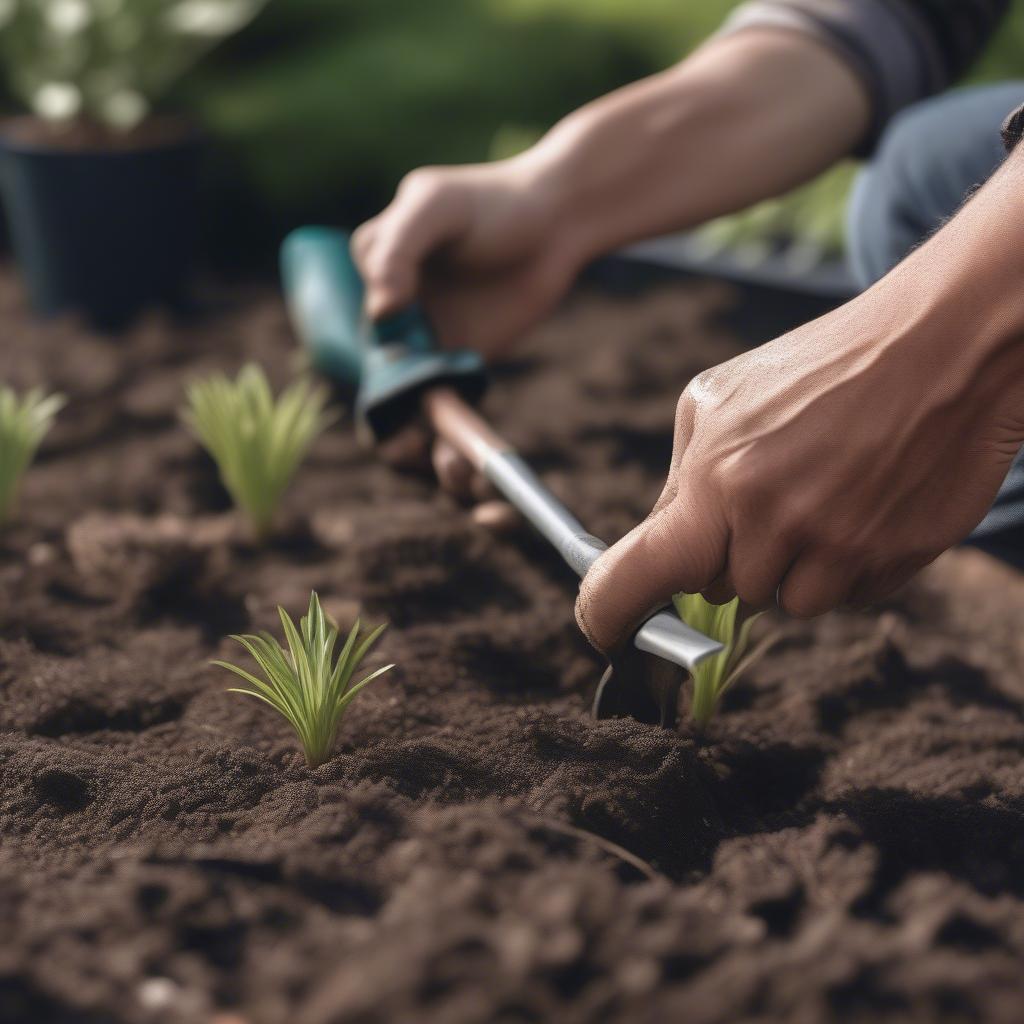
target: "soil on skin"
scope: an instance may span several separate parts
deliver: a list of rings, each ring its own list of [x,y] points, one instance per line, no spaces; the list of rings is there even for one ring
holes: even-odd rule
[[[281,536],[259,551],[239,537],[213,467],[176,420],[185,380],[257,358],[283,383],[296,351],[279,298],[271,291],[235,291],[198,327],[148,321],[120,340],[97,340],[68,323],[33,324],[10,277],[0,281],[3,379],[58,388],[71,399],[24,488],[21,514],[0,539],[0,1020],[14,1022],[506,1022],[1007,1021],[1024,1017],[1024,590],[1018,577],[975,553],[948,555],[886,607],[803,623],[765,622],[779,637],[769,656],[732,692],[706,741],[625,721],[591,722],[586,701],[601,668],[573,624],[574,580],[528,531],[492,538],[424,480],[394,475],[359,446],[347,420],[320,439],[288,497]],[[487,411],[594,532],[612,539],[631,526],[656,498],[668,458],[674,400],[691,374],[738,351],[740,340],[721,321],[734,296],[717,285],[688,283],[622,299],[582,293],[529,340],[488,396]],[[231,679],[209,659],[239,654],[226,633],[275,627],[275,604],[300,614],[313,587],[343,625],[357,615],[393,623],[370,663],[399,665],[352,706],[334,759],[311,773],[283,722],[258,703],[224,692]]]

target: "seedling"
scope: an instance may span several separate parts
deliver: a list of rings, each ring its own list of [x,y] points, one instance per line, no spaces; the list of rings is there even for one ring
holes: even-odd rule
[[[286,718],[299,738],[310,769],[319,766],[328,759],[346,708],[369,683],[395,666],[390,664],[375,670],[353,685],[352,678],[360,663],[387,626],[383,624],[359,639],[360,621],[356,621],[336,659],[332,660],[339,633],[336,625],[325,616],[316,593],[312,591],[307,615],[302,618],[298,630],[282,606],[278,609],[287,644],[285,649],[267,631],[257,635],[231,635],[256,661],[265,679],[260,679],[241,667],[220,660],[212,663],[232,672],[247,682],[251,688],[232,688],[228,691],[251,696],[269,705]]]
[[[706,659],[692,672],[694,688],[691,712],[698,729],[703,730],[709,723],[723,694],[734,681],[764,653],[768,643],[763,643],[746,655],[750,630],[758,615],[748,615],[737,625],[740,612],[739,598],[735,598],[727,604],[715,605],[708,602],[699,594],[680,594],[672,598],[678,614],[689,625],[723,644],[723,651]]]
[[[263,369],[248,363],[233,381],[221,373],[192,383],[187,390],[188,404],[182,415],[186,423],[217,463],[222,483],[250,522],[257,540],[263,540],[270,532],[278,504],[294,473],[312,442],[333,419],[326,411],[327,389],[312,386],[303,378],[293,383],[275,400]]]
[[[31,462],[42,440],[50,428],[56,414],[64,404],[64,398],[57,394],[46,396],[41,389],[33,389],[20,397],[10,387],[0,387],[0,522],[6,520],[13,509],[21,477]]]

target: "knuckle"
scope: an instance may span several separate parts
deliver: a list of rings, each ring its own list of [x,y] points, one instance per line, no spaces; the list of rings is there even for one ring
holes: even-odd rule
[[[762,608],[773,604],[778,581],[767,574],[759,562],[755,567],[739,562],[730,564],[736,595],[745,604],[753,607]]]
[[[676,404],[676,420],[677,426],[684,423],[690,423],[695,419],[697,404],[693,389],[693,381],[682,392]]]
[[[777,518],[772,528],[772,535],[780,546],[787,550],[792,551],[803,545],[807,540],[806,520],[797,512],[793,510],[784,510]]]
[[[686,390],[689,394],[695,406],[706,410],[714,408],[721,403],[723,374],[720,367],[709,367],[692,378]]]
[[[403,177],[398,188],[398,195],[403,198],[413,195],[420,196],[427,196],[432,195],[439,191],[444,180],[444,173],[443,169],[431,166],[425,166],[412,170]]]
[[[356,228],[352,234],[351,241],[351,248],[357,259],[364,257],[369,249],[372,245],[376,228],[375,219],[363,223]]]
[[[754,459],[740,456],[723,460],[719,463],[716,475],[723,491],[744,508],[766,510],[774,490],[766,475],[764,468]]]

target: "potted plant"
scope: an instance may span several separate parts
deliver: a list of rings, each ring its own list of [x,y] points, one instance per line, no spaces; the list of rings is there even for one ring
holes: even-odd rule
[[[0,52],[10,87],[31,112],[0,123],[0,187],[15,254],[35,308],[43,314],[77,310],[99,329],[118,329],[148,305],[182,305],[197,234],[199,132],[187,120],[155,112],[154,106],[172,83],[206,50],[250,20],[266,0],[0,0]]]

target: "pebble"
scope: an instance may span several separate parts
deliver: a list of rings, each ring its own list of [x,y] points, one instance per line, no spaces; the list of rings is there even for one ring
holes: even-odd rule
[[[162,1009],[174,1003],[179,991],[179,986],[169,978],[163,977],[151,977],[140,983],[137,989],[137,994],[140,1004],[148,1009]]]
[[[311,532],[318,541],[328,547],[338,549],[345,549],[355,538],[355,525],[352,519],[335,511],[319,510],[313,514],[310,524]]]
[[[46,565],[52,562],[56,555],[56,550],[53,545],[43,542],[39,542],[34,544],[29,548],[28,555],[29,562],[32,566],[39,567]]]

